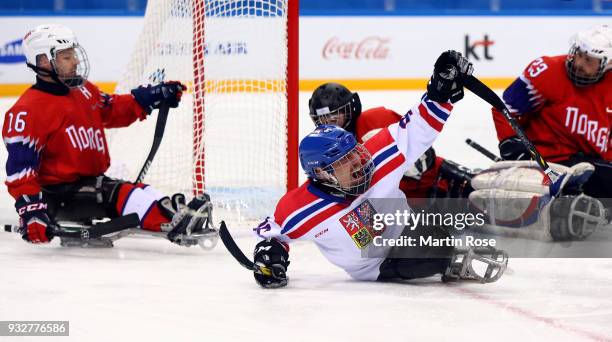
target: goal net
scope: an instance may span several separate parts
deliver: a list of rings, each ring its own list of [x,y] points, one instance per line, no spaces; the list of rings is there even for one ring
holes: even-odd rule
[[[297,140],[289,128],[293,117],[286,115],[294,102],[290,84],[297,81],[297,73],[291,65],[290,36],[294,19],[289,14],[289,0],[149,0],[145,14],[144,25],[123,78],[116,89],[117,93],[126,93],[138,85],[178,79],[188,87],[178,108],[170,110],[163,140],[144,181],[168,195],[178,192],[191,196],[206,190],[215,205],[214,217],[235,223],[251,224],[272,213],[276,202],[297,176],[297,165],[287,162],[297,158],[291,153],[292,143]],[[148,120],[136,123],[128,128],[110,130],[108,136],[113,164],[108,175],[131,180],[136,178],[151,146],[156,120],[156,110]],[[297,0],[291,0],[293,6],[297,6]]]

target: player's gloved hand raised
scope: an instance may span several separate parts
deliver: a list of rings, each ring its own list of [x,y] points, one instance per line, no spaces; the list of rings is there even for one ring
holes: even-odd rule
[[[290,263],[288,259],[289,257],[288,253],[284,246],[277,240],[273,238],[261,241],[255,246],[254,257],[254,262],[258,267],[254,272],[254,276],[257,283],[264,288],[274,288],[283,287],[288,284],[288,279],[286,273],[288,267]]]
[[[33,243],[47,243],[52,240],[54,223],[50,218],[47,212],[47,204],[44,202],[41,194],[35,195],[24,195],[17,199],[15,206],[20,218],[20,226],[19,230],[24,240]]]
[[[437,102],[449,102],[454,103],[462,99],[464,95],[463,86],[463,79],[472,74],[473,70],[472,64],[458,52],[453,50],[449,50],[440,55],[434,65],[434,72],[427,86],[427,94],[430,99]]]
[[[142,108],[146,110],[150,114],[152,110],[160,108],[162,102],[168,103],[169,107],[174,108],[178,107],[183,91],[187,89],[185,85],[177,81],[169,81],[154,85],[140,86],[132,90],[131,93]]]
[[[528,150],[517,136],[513,136],[502,141],[499,144],[500,155],[503,160],[530,160],[531,156]]]

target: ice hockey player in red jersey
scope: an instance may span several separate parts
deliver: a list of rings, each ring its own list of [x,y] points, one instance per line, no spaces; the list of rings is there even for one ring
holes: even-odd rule
[[[358,142],[363,143],[384,128],[399,121],[403,116],[392,110],[381,106],[362,111],[361,101],[358,94],[352,92],[343,85],[336,83],[325,83],[316,88],[309,101],[309,114],[315,125],[330,124],[339,126],[354,134]],[[426,198],[444,197],[465,198],[471,192],[470,181],[475,172],[456,163],[436,155],[435,150],[431,146],[406,172],[400,183],[400,187],[406,196],[411,207],[422,207],[427,205]]]
[[[111,95],[103,93],[93,84],[87,80],[89,65],[85,51],[71,30],[61,25],[42,25],[28,32],[23,39],[23,49],[28,67],[36,73],[36,81],[5,114],[2,136],[8,152],[6,187],[16,201],[15,206],[20,218],[20,231],[25,240],[34,243],[50,242],[57,219],[82,222],[96,218],[112,218],[133,213],[138,213],[142,229],[153,231],[167,231],[171,241],[181,244],[187,224],[197,222],[185,212],[204,208],[208,198],[204,195],[198,196],[185,207],[184,196],[177,194],[171,200],[148,185],[110,178],[103,175],[111,165],[104,129],[128,126],[137,120],[143,120],[164,101],[171,107],[178,107],[185,86],[178,82],[163,82],[157,85],[139,86],[128,95]]]
[[[321,125],[301,141],[299,148],[300,162],[308,177],[308,181],[298,188],[287,193],[278,202],[275,213],[253,230],[263,240],[255,246],[254,262],[259,266],[253,275],[260,285],[267,288],[282,287],[288,284],[286,271],[289,264],[288,243],[299,240],[313,241],[330,262],[343,269],[353,278],[367,281],[399,279],[412,279],[444,274],[445,279],[476,279],[484,281],[495,281],[503,274],[507,260],[504,253],[490,249],[489,259],[483,255],[478,256],[490,267],[490,272],[479,277],[470,266],[474,256],[474,250],[460,252],[451,246],[423,246],[414,248],[412,256],[391,257],[392,249],[377,247],[376,238],[392,239],[417,235],[438,240],[450,237],[449,233],[439,227],[411,230],[401,223],[389,223],[384,228],[376,226],[375,217],[382,213],[410,212],[406,200],[398,185],[405,172],[431,145],[441,130],[454,104],[463,97],[462,78],[472,72],[472,65],[456,51],[447,51],[438,58],[426,94],[401,120],[386,127],[362,144],[358,143],[353,134],[337,126]]]
[[[567,55],[540,57],[531,62],[524,71],[503,93],[503,100],[538,150],[547,161],[569,166],[582,162],[592,163],[596,169],[584,186],[584,192],[588,195],[599,198],[612,198],[612,149],[610,149],[610,127],[612,116],[612,76],[609,72],[612,68],[612,28],[604,25],[578,32],[571,40],[571,47]],[[496,126],[501,157],[505,160],[521,160],[530,159],[529,154],[501,114],[493,108],[493,118]],[[608,200],[604,200],[607,207],[611,207],[612,203]]]

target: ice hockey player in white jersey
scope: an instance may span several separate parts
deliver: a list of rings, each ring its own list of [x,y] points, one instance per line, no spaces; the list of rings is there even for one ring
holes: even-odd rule
[[[255,247],[254,262],[267,272],[254,272],[255,279],[262,287],[271,288],[286,286],[288,282],[286,273],[289,262],[289,243],[298,240],[312,240],[330,262],[343,269],[354,279],[367,281],[422,278],[440,274],[447,280],[467,279],[485,282],[495,281],[502,275],[507,263],[506,255],[492,248],[486,252],[470,250],[460,251],[451,246],[409,248],[407,256],[389,257],[393,249],[375,246],[374,240],[392,240],[405,236],[430,236],[435,239],[445,239],[450,233],[437,227],[411,230],[398,223],[386,224],[382,229],[373,227],[375,214],[409,212],[405,196],[397,186],[406,169],[430,147],[448,119],[454,103],[463,98],[462,79],[472,73],[472,65],[459,52],[447,51],[438,57],[425,95],[400,121],[382,130],[362,145],[358,143],[352,134],[339,127],[327,125],[320,126],[301,141],[299,148],[300,163],[308,176],[308,182],[284,195],[278,203],[274,214],[252,230],[262,239]],[[474,258],[487,264],[487,273],[483,275],[475,274],[469,264]]]

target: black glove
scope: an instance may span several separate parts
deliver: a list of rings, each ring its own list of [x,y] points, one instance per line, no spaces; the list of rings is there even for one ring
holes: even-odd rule
[[[42,194],[38,194],[36,195],[25,195],[18,198],[15,204],[16,210],[20,217],[20,225],[19,232],[21,233],[24,240],[33,243],[46,243],[52,240],[53,236],[53,228],[55,224],[50,218],[47,212],[47,204],[43,201]]]
[[[422,175],[431,169],[435,165],[436,159],[436,154],[434,148],[430,147],[420,158],[411,166],[409,168],[404,174],[405,177],[408,177],[418,181],[421,179]]]
[[[430,99],[437,102],[449,102],[454,103],[462,99],[464,95],[463,86],[463,79],[472,74],[473,68],[472,64],[458,52],[453,50],[449,50],[440,55],[434,65],[434,72],[427,86],[427,94]]]
[[[142,108],[146,110],[150,114],[152,110],[160,108],[162,102],[168,103],[169,107],[174,108],[178,107],[183,91],[187,89],[183,84],[177,81],[170,81],[154,85],[140,86],[132,90],[131,93]]]
[[[499,147],[501,158],[504,160],[531,160],[531,156],[528,150],[517,136],[512,137],[508,138],[499,143]]]
[[[263,273],[256,268],[254,275],[256,282],[261,286],[265,288],[274,288],[283,287],[288,284],[288,280],[286,273],[288,267],[290,263],[288,259],[289,255],[284,246],[277,240],[273,238],[261,241],[255,246],[254,257],[254,263],[264,269]]]

